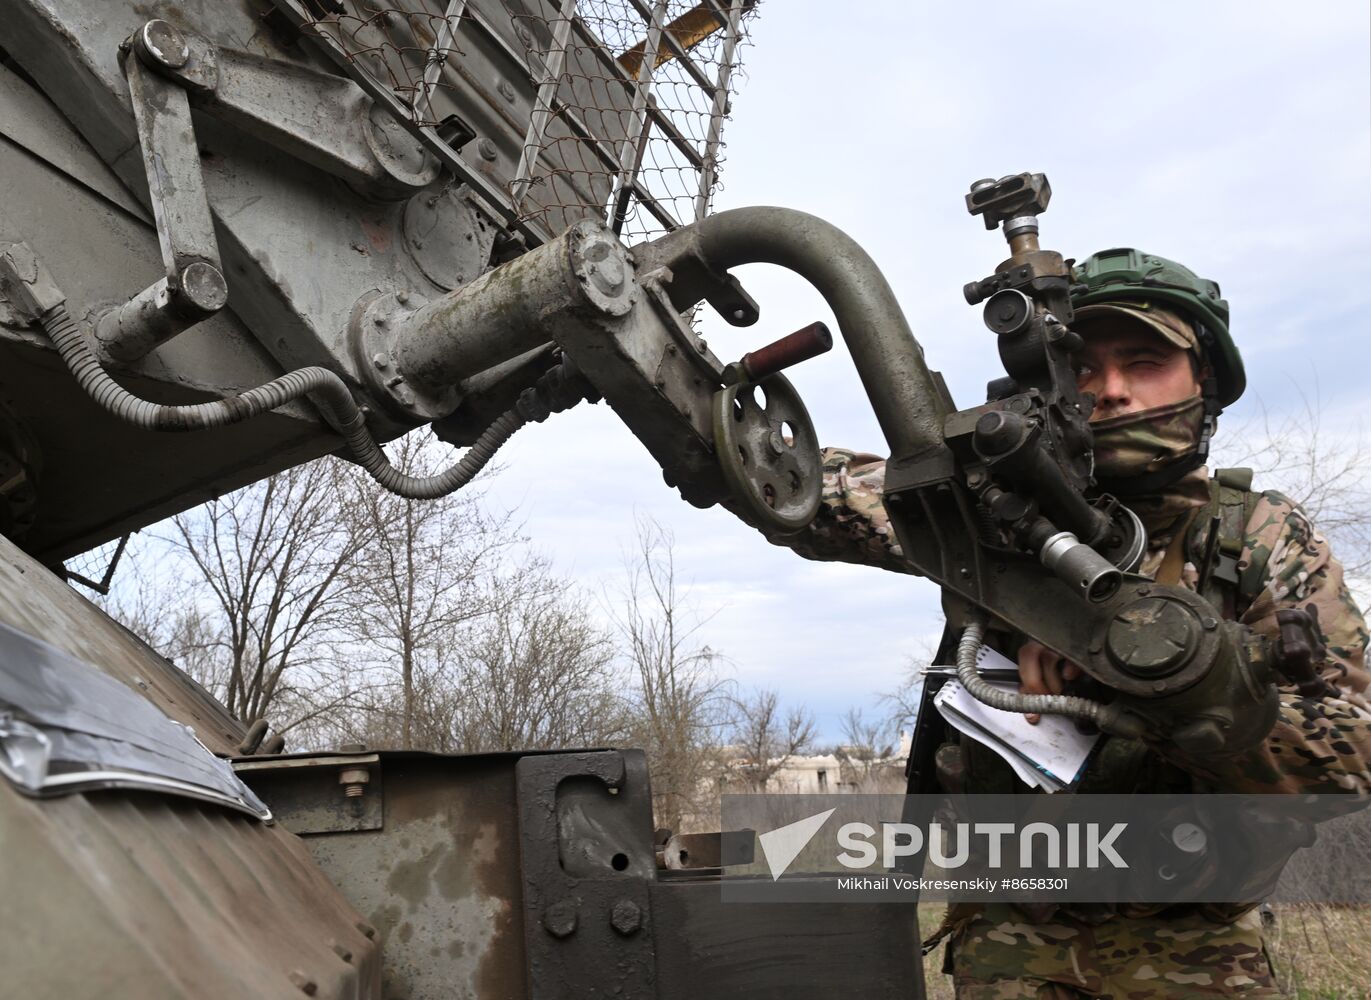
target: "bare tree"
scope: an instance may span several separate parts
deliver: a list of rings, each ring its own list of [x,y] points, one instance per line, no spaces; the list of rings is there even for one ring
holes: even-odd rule
[[[415,726],[421,700],[428,715],[446,713],[439,707],[443,662],[458,628],[490,611],[486,583],[499,550],[515,541],[509,515],[494,517],[485,510],[479,493],[467,491],[431,500],[413,501],[375,488],[361,490],[351,512],[360,520],[355,533],[370,540],[347,568],[351,638],[383,670],[398,670],[400,682],[399,747],[432,746],[442,728],[441,720],[430,718],[425,722],[426,737],[416,743]],[[398,466],[431,474],[439,464],[419,434],[409,434],[392,446]]]
[[[639,519],[633,553],[624,560],[627,582],[611,612],[635,684],[636,714],[633,741],[648,752],[652,776],[656,825],[678,831],[689,818],[700,815],[718,788],[714,779],[722,768],[717,738],[726,721],[727,703],[724,683],[719,674],[720,654],[699,639],[705,620],[692,611],[677,577],[672,534],[650,519]]]
[[[219,694],[229,711],[248,723],[267,716],[278,705],[289,705],[292,719],[274,726],[280,733],[353,698],[356,689],[340,685],[328,666],[334,651],[324,640],[339,633],[348,616],[349,565],[374,537],[343,509],[355,498],[356,472],[335,459],[325,459],[284,472],[173,519],[172,541],[184,553],[203,581],[215,610],[222,616],[222,630],[215,639],[216,655],[223,656],[224,678]]]
[[[842,782],[858,789],[867,789],[876,783],[877,772],[886,766],[896,751],[897,743],[890,738],[888,721],[869,721],[862,711],[854,707],[849,709],[843,720],[843,742],[833,750],[843,770]]]
[[[468,633],[459,649],[452,650],[454,686],[448,694],[453,730],[462,749],[469,751],[540,749],[561,746],[602,746],[624,741],[630,723],[627,708],[620,695],[621,685],[613,666],[614,652],[610,636],[591,619],[585,598],[552,573],[544,561],[533,559],[506,575],[491,578],[487,583],[489,611]]]
[[[735,700],[735,718],[732,728],[731,744],[738,753],[737,769],[741,778],[758,791],[764,791],[769,780],[789,763],[792,758],[812,748],[815,735],[815,722],[809,712],[800,706],[783,711],[776,690],[759,689],[749,696]]]
[[[1296,387],[1299,406],[1281,415],[1274,415],[1263,405],[1260,417],[1215,439],[1224,445],[1218,464],[1251,466],[1255,470],[1257,488],[1275,488],[1290,496],[1304,508],[1320,532],[1329,538],[1349,577],[1365,578],[1371,571],[1371,485],[1364,471],[1371,456],[1361,429],[1335,433],[1325,426],[1322,402],[1316,385],[1312,394]]]

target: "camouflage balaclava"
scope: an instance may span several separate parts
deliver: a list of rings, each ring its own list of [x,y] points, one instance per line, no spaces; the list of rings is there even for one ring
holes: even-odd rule
[[[1207,475],[1202,467],[1196,467],[1196,457],[1205,433],[1207,399],[1198,390],[1194,395],[1179,401],[1092,422],[1096,477],[1103,489],[1124,499],[1143,520],[1150,532],[1155,532],[1184,512],[1207,501]],[[1087,340],[1097,324],[1126,322],[1142,324],[1169,343],[1201,358],[1200,342],[1192,325],[1178,313],[1146,301],[1132,301],[1091,305],[1078,310],[1074,327]]]

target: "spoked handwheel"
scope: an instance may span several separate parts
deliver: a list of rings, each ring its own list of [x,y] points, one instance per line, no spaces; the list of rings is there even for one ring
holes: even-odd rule
[[[794,532],[811,523],[819,507],[823,481],[822,459],[814,427],[796,389],[783,375],[774,374],[755,382],[742,382],[722,388],[714,397],[713,427],[716,450],[723,474],[739,504],[741,514],[762,530]]]

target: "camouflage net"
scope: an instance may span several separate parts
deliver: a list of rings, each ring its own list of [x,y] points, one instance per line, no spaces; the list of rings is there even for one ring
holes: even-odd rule
[[[718,182],[722,125],[740,74],[737,66],[757,0],[386,0],[277,0],[299,4],[314,17],[305,24],[333,43],[353,63],[399,98],[414,123],[428,128],[501,184],[516,215],[551,237],[582,218],[601,218],[631,242],[657,235],[704,216]]]

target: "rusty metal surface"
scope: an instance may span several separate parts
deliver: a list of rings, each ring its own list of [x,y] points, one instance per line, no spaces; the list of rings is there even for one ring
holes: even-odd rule
[[[4,933],[0,935],[0,960],[6,996],[42,998],[298,998],[305,996],[361,1000],[380,996],[380,950],[359,917],[313,863],[298,839],[284,830],[215,807],[143,793],[101,792],[47,800],[28,799],[0,782],[0,846],[6,861],[0,868],[0,895],[8,902]]]
[[[383,979],[387,1000],[427,1000],[524,998],[526,993],[514,763],[518,755],[448,756],[413,753],[383,753],[363,796],[383,799],[384,824],[380,830],[310,834],[302,839],[322,869],[378,933],[384,955]],[[338,780],[340,758],[332,754],[295,758],[311,764],[322,759],[320,787],[336,788],[340,809],[348,808]],[[273,796],[267,770],[240,771],[241,776],[278,808],[289,809],[281,796]]]
[[[281,812],[272,811],[277,821],[299,835],[376,830],[383,826],[383,774],[377,754],[358,753],[328,756],[253,758],[236,761],[234,767],[239,777],[250,783],[265,801],[278,803]]]

